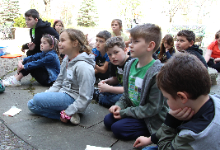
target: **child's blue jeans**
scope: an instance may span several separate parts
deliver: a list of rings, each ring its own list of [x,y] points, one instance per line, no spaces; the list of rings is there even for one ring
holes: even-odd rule
[[[68,95],[69,94],[58,92],[42,92],[44,93],[39,93],[34,95],[33,99],[29,100],[27,104],[30,111],[36,114],[50,118],[55,119],[60,119],[60,112],[63,110],[67,109],[68,106],[72,104],[72,103],[76,100]]]
[[[104,123],[107,129],[110,129],[117,138],[125,140],[134,140],[140,136],[150,136],[150,134],[145,123],[143,119],[137,119],[129,117],[127,118],[123,118],[119,120],[114,118],[112,113],[111,113],[107,115],[106,115],[104,119]]]
[[[106,92],[102,93],[100,93],[99,98],[99,103],[104,106],[109,107],[110,107],[116,103],[120,98],[122,95],[123,94],[117,94]]]

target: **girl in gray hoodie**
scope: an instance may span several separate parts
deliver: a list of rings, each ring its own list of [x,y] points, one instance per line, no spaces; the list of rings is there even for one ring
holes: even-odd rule
[[[72,29],[67,29],[62,32],[60,36],[59,49],[61,53],[66,55],[61,65],[61,69],[57,79],[53,85],[45,92],[36,94],[28,103],[28,107],[33,113],[41,115],[50,118],[55,119],[59,119],[63,122],[68,122],[69,120],[74,124],[80,124],[80,118],[78,114],[84,112],[90,102],[92,98],[94,89],[95,77],[94,66],[95,68],[94,56],[91,52],[91,50],[87,44],[86,46],[86,40],[84,34],[80,30]]]

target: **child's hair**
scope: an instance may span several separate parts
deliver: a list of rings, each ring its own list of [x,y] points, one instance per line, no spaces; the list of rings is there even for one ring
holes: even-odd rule
[[[118,23],[120,28],[121,28],[121,31],[123,31],[122,28],[122,21],[119,19],[114,19],[113,21],[112,19],[111,26],[112,24],[112,23],[117,22]]]
[[[211,86],[211,82],[209,74],[207,70],[207,69],[197,57],[191,54],[187,53],[177,53],[173,55],[161,69],[160,71],[157,75],[157,84],[158,88],[164,90],[174,98],[178,97],[177,96],[177,92],[185,92],[189,95],[188,99],[196,99],[200,96],[209,94]]]
[[[106,30],[102,31],[101,31],[95,36],[97,37],[106,39],[105,40],[105,41],[111,37],[111,33]]]
[[[220,36],[220,30],[218,31],[217,31],[215,35],[215,39],[218,39]]]
[[[185,36],[188,41],[191,42],[191,41],[195,42],[195,35],[193,31],[187,30],[182,30],[178,32],[177,35],[178,36]]]
[[[55,30],[55,26],[59,21],[64,29],[64,25],[62,21],[60,20],[55,20],[53,26],[53,27]]]
[[[155,46],[153,50],[153,53],[157,50],[161,41],[161,28],[158,26],[157,25],[148,23],[149,24],[139,25],[138,25],[131,29],[130,32],[131,37],[135,39],[140,38],[144,38],[146,43],[148,43],[152,41],[156,42],[155,43]]]
[[[160,47],[160,52],[158,56],[158,59],[162,59],[165,52],[166,52],[166,48],[164,46],[164,42],[168,42],[166,43],[171,46],[173,47],[170,49],[169,48],[169,52],[172,53],[174,49],[174,40],[172,36],[173,35],[167,34],[166,34],[162,40]]]
[[[58,47],[58,43],[59,43],[58,39],[56,39],[53,35],[47,34],[45,34],[41,37],[44,38],[45,38],[51,47],[53,44],[53,48],[51,49],[55,50],[59,58],[60,62],[62,62],[62,58],[60,56],[59,48]]]
[[[39,14],[37,10],[35,9],[31,9],[26,12],[25,13],[25,17],[33,17],[35,20],[36,18],[39,19]]]
[[[80,50],[79,49],[79,53],[86,52],[87,54],[91,54],[91,49],[89,45],[88,47],[88,43],[85,36],[82,31],[75,29],[74,29],[68,28],[70,29],[66,29],[62,31],[61,30],[61,34],[62,32],[66,32],[68,35],[71,41],[74,42],[76,40],[78,41]]]
[[[107,52],[109,48],[113,48],[114,46],[118,46],[120,48],[124,50],[126,46],[124,42],[123,37],[117,36],[116,37],[112,37],[107,40],[105,44],[105,51]]]

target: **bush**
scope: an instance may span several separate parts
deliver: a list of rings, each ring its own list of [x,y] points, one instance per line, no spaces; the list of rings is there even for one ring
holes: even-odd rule
[[[14,19],[14,27],[18,27],[25,28],[26,26],[26,24],[25,19],[23,15],[20,15],[20,16]]]
[[[44,18],[41,19],[44,21],[46,21],[51,23],[51,27],[53,27],[54,21],[54,19]]]

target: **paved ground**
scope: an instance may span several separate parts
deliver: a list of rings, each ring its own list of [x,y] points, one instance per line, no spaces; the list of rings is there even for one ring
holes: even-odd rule
[[[0,95],[0,141],[1,149],[6,149],[10,150],[13,149],[46,149],[50,150],[57,149],[85,150],[87,144],[88,145],[110,147],[114,150],[129,150],[134,148],[132,146],[134,141],[122,141],[117,139],[113,136],[112,132],[108,131],[104,128],[103,119],[106,114],[108,114],[108,109],[99,105],[93,101],[88,107],[84,115],[81,116],[81,122],[78,126],[74,126],[71,124],[65,124],[58,121],[34,115],[28,110],[27,105],[27,101],[31,99],[35,93],[43,92],[48,88],[40,85],[36,82],[31,81],[31,76],[28,76],[22,80],[22,86],[18,87],[7,87],[5,92]],[[23,110],[19,114],[13,117],[4,116],[2,115],[5,111],[9,110],[11,106],[15,106]],[[220,81],[220,77],[216,80],[219,81],[217,85],[212,86],[211,90],[211,94],[220,94],[220,90],[219,85]],[[8,72],[6,76],[14,75],[16,72]]]

